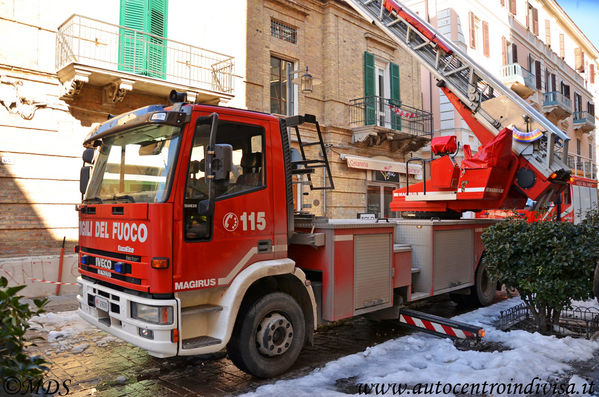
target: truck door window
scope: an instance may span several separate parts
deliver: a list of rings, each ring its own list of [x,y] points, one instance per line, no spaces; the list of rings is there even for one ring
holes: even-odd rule
[[[233,167],[227,179],[220,181],[214,181],[214,189],[217,202],[232,197],[262,189],[265,185],[264,158],[264,128],[260,126],[230,122],[220,120],[216,137],[216,144],[230,144],[233,149]],[[208,184],[205,175],[205,148],[208,142],[210,131],[210,125],[205,123],[196,125],[187,174],[184,199],[184,231],[186,240],[205,240],[210,238],[211,220],[204,216],[200,217],[197,213],[197,207],[200,200],[208,199]]]

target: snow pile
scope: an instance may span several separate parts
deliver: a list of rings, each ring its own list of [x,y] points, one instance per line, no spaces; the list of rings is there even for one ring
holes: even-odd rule
[[[101,332],[79,317],[76,310],[56,313],[48,312],[31,318],[30,322],[33,330],[38,331],[47,332],[46,340],[51,343],[51,347],[58,352],[70,351],[72,353],[77,354],[84,351],[89,347],[89,343],[79,343],[85,340],[90,340],[89,334],[97,334]]]
[[[367,349],[363,352],[344,357],[329,363],[306,376],[296,379],[279,381],[273,384],[259,387],[253,395],[283,395],[292,390],[294,395],[303,396],[326,395],[345,395],[344,391],[358,394],[357,384],[406,384],[412,386],[419,384],[458,384],[507,383],[528,385],[531,381],[541,385],[545,381],[556,382],[557,377],[572,369],[568,362],[592,359],[594,350],[599,349],[599,342],[568,337],[559,339],[555,337],[517,330],[506,332],[496,329],[493,325],[501,311],[521,303],[518,297],[497,304],[455,317],[456,320],[484,327],[486,332],[485,340],[503,345],[509,350],[489,352],[458,350],[450,340],[419,333],[398,338]],[[495,391],[492,395],[512,395],[517,393]],[[338,383],[349,383],[353,388],[339,388]],[[579,377],[572,380],[578,384],[585,382]],[[449,392],[438,395],[454,395]]]

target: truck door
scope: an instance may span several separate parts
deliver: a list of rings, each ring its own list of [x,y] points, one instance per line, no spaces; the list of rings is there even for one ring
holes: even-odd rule
[[[252,124],[246,118],[237,120],[231,116],[220,115],[216,139],[216,144],[230,144],[233,151],[233,167],[226,181],[213,181],[216,200],[213,216],[199,216],[197,210],[199,202],[208,198],[208,184],[205,175],[205,149],[209,138],[210,122],[200,122],[196,125],[191,150],[186,154],[189,158],[183,195],[178,195],[183,201],[181,222],[176,223],[175,235],[181,233],[182,237],[176,257],[179,268],[174,277],[176,291],[206,287],[228,285],[241,270],[255,261],[273,259],[273,206],[271,190],[272,178],[267,171],[270,160],[268,150],[268,122],[259,120]]]

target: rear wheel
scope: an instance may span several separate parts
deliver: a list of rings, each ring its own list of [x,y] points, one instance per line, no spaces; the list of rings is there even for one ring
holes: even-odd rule
[[[475,277],[475,285],[466,290],[467,294],[462,294],[458,293],[450,294],[451,299],[455,302],[461,305],[472,306],[487,306],[491,304],[495,296],[497,281],[492,278],[487,270],[487,266],[481,261],[477,269]]]
[[[276,376],[288,370],[295,362],[303,346],[305,338],[305,322],[302,310],[296,301],[289,295],[275,291],[258,299],[245,310],[241,309],[230,341],[227,347],[228,354],[233,363],[242,370],[257,377],[266,378]]]
[[[487,306],[491,304],[495,296],[496,288],[497,284],[497,280],[493,279],[489,273],[486,264],[481,262],[478,267],[476,273],[476,277],[475,286],[473,286],[473,297],[478,305],[483,306]]]

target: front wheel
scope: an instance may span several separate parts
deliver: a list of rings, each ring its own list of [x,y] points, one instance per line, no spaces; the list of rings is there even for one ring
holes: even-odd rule
[[[279,292],[274,292],[259,298],[244,311],[240,311],[227,350],[230,358],[237,367],[250,374],[262,378],[270,378],[285,372],[293,365],[299,355],[305,341],[305,322],[302,310],[296,301],[289,295]]]

